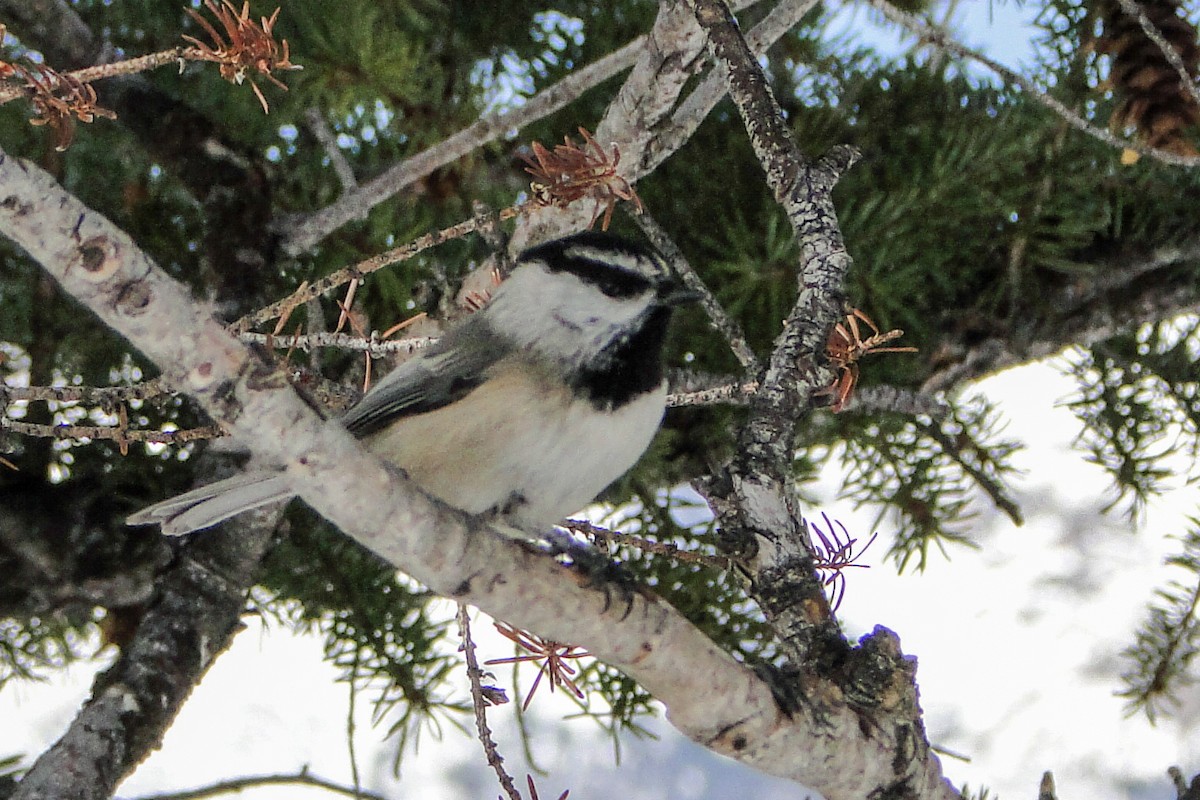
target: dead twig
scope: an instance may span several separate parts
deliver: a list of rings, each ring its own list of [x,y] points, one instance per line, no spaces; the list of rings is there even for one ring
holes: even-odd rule
[[[660,542],[604,528],[582,520],[567,520],[563,525],[568,529],[590,537],[594,540],[599,539],[611,544],[627,545],[646,552],[669,557],[681,561],[701,564],[723,570],[729,570],[734,563],[730,557],[714,556],[687,550],[668,542]]]
[[[503,767],[503,758],[499,753],[486,719],[486,707],[498,703],[497,696],[503,697],[503,692],[495,687],[486,686],[481,682],[485,673],[480,667],[475,653],[476,647],[470,633],[470,623],[467,605],[459,603],[457,616],[462,640],[461,650],[467,663],[467,671],[470,684],[478,738],[482,745],[489,765],[496,772],[498,780],[510,800],[521,800],[521,796],[514,784],[512,778]]]

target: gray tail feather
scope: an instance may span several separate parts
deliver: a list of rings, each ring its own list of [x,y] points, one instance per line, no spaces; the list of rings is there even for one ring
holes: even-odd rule
[[[129,516],[125,522],[129,525],[159,524],[165,535],[180,535],[210,527],[235,515],[270,503],[287,499],[295,495],[280,471],[260,471],[242,474],[204,486],[146,508]]]

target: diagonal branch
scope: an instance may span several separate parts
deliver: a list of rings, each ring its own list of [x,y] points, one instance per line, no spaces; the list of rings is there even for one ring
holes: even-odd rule
[[[283,378],[262,364],[202,308],[192,303],[187,288],[169,278],[119,229],[60,188],[45,171],[0,153],[0,229],[33,257],[67,291],[159,365],[168,380],[194,396],[205,411],[263,459],[283,465],[294,489],[313,507],[360,542],[434,590],[550,639],[575,641],[643,685],[667,706],[669,717],[682,732],[706,746],[775,775],[803,781],[833,800],[859,798],[899,782],[920,797],[950,800],[958,795],[941,776],[937,762],[897,748],[893,737],[861,724],[857,710],[816,685],[805,701],[819,704],[820,713],[783,714],[769,685],[714,644],[663,600],[647,594],[607,591],[600,580],[587,581],[540,552],[493,532],[483,523],[436,502],[388,470],[335,423],[323,422],[287,385]],[[875,656],[893,660],[899,650],[880,645]],[[111,702],[122,708],[128,697],[117,687]],[[81,791],[56,796],[87,796]]]
[[[518,107],[485,114],[474,123],[442,140],[435,145],[389,168],[376,177],[345,193],[335,202],[301,219],[277,222],[275,227],[283,232],[282,248],[291,255],[303,252],[347,222],[362,217],[373,208],[437,169],[453,162],[480,147],[558,111],[594,87],[634,65],[645,48],[647,37],[643,34],[617,50],[570,74],[530,98]]]
[[[757,376],[761,368],[758,358],[748,344],[739,323],[729,316],[669,235],[646,211],[633,216],[633,220],[646,235],[649,240],[667,259],[686,287],[700,294],[700,304],[709,317],[712,325],[724,338],[747,375]]]
[[[595,137],[604,147],[615,146],[621,154],[618,174],[632,184],[651,172],[689,139],[700,123],[725,93],[724,83],[709,77],[683,104],[677,101],[699,67],[703,54],[703,39],[691,14],[680,1],[661,2],[659,13],[637,64],[619,91],[596,129]],[[519,220],[511,242],[514,249],[583,229],[588,224],[589,210],[575,203],[569,209],[543,208]],[[751,31],[757,53],[763,53],[815,6],[815,0],[783,0]],[[734,6],[747,6],[751,3],[738,3]]]
[[[421,152],[391,167],[376,177],[343,194],[339,199],[322,209],[299,219],[276,221],[274,227],[282,233],[282,247],[288,254],[295,255],[305,251],[342,225],[363,216],[373,208],[439,168],[453,162],[478,148],[557,112],[596,86],[646,59],[647,44],[653,42],[650,35],[641,35],[613,52],[570,74],[534,95],[518,107],[483,115],[474,123]],[[676,57],[675,48],[668,47],[649,54],[650,61],[659,65]],[[734,7],[741,9],[754,5],[761,0],[737,0]],[[623,153],[626,144],[605,131],[606,141],[619,142]],[[687,136],[679,137],[667,153],[672,152],[686,141]],[[808,0],[807,7],[815,6],[815,0]],[[784,32],[779,31],[771,41]]]
[[[393,166],[374,178],[344,192],[339,199],[322,209],[296,221],[277,221],[275,227],[283,232],[281,244],[286,253],[294,255],[304,252],[333,231],[354,219],[363,217],[373,208],[439,168],[453,162],[480,147],[528,125],[561,109],[590,89],[631,66],[643,49],[646,37],[641,35],[616,51],[573,73],[535,95],[517,108],[486,114],[471,125],[442,140],[435,145]]]
[[[1193,102],[1200,106],[1200,89],[1195,78],[1184,63],[1178,51],[1148,17],[1141,5],[1133,0],[1117,0],[1124,13],[1135,18],[1148,39],[1156,45],[1166,60],[1176,71],[1179,76],[1181,84],[1191,97]]]
[[[724,545],[734,552],[754,554],[751,564],[755,595],[796,664],[840,662],[847,649],[813,563],[803,521],[794,505],[790,475],[795,423],[815,389],[829,383],[825,367],[818,361],[829,332],[842,312],[844,278],[850,265],[830,196],[835,181],[858,157],[848,148],[839,148],[814,163],[805,158],[794,143],[760,66],[721,0],[688,0],[709,37],[709,47],[717,64],[727,71],[730,92],[773,193],[786,212],[800,246],[799,296],[778,338],[739,440],[738,454],[726,473],[705,489],[719,516]]]
[[[704,119],[727,93],[728,73],[725,67],[718,63],[693,91],[676,108],[669,123],[665,123],[650,146],[643,163],[648,171],[652,170],[689,140]],[[760,57],[785,33],[794,27],[818,5],[818,0],[781,0],[745,37],[750,49]]]

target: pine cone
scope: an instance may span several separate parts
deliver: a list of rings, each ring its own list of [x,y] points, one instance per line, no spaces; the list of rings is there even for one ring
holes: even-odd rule
[[[1159,45],[1148,37],[1135,16],[1125,13],[1116,0],[1099,0],[1096,6],[1103,23],[1103,33],[1097,38],[1096,49],[1111,56],[1112,62],[1109,83],[1120,99],[1110,119],[1110,127],[1115,131],[1135,130],[1137,140],[1149,146],[1184,156],[1196,156],[1200,154],[1185,132],[1200,124],[1200,106],[1182,80],[1178,70],[1167,59]],[[1148,19],[1179,56],[1193,82],[1200,70],[1200,48],[1195,27],[1179,14],[1180,0],[1142,0],[1138,3]]]

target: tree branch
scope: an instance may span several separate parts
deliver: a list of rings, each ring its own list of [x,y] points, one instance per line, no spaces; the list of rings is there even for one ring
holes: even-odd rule
[[[730,468],[702,487],[719,519],[723,544],[748,556],[752,582],[751,592],[772,624],[805,692],[801,705],[816,693],[831,693],[850,700],[895,755],[890,773],[867,794],[907,799],[925,797],[924,777],[941,769],[924,735],[915,682],[915,665],[901,653],[897,636],[879,626],[853,649],[845,640],[827,599],[805,523],[796,508],[792,482],[792,448],[797,417],[808,409],[811,392],[830,383],[822,359],[829,332],[843,313],[845,276],[852,262],[843,243],[831,197],[834,183],[859,157],[851,148],[835,148],[814,164],[797,149],[760,66],[722,0],[687,0],[705,32],[714,61],[727,71],[729,91],[777,201],[788,216],[800,249],[797,300],[777,339]]]
[[[386,796],[363,790],[358,787],[344,786],[311,774],[305,769],[297,773],[291,774],[262,775],[248,776],[219,782],[190,790],[141,796],[132,800],[201,800],[226,794],[239,793],[247,789],[266,786],[307,786],[321,789],[360,800],[387,800]]]
[[[718,63],[695,89],[677,106],[669,122],[663,124],[642,159],[643,169],[650,172],[688,141],[702,122],[727,92],[728,74],[726,67]],[[762,56],[784,34],[793,28],[818,5],[818,0],[781,0],[744,38],[756,56]]]
[[[342,194],[337,201],[299,220],[279,220],[272,226],[283,234],[281,245],[290,256],[302,253],[341,226],[354,219],[363,217],[373,208],[439,168],[453,162],[476,149],[509,133],[520,129],[561,109],[590,89],[631,66],[642,50],[646,36],[640,36],[614,52],[569,75],[530,98],[521,106],[503,111],[486,114],[471,125],[449,136],[423,151],[391,167],[379,175]]]
[[[191,301],[187,290],[160,271],[127,235],[61,189],[44,171],[0,152],[0,229],[22,247],[69,292],[158,364],[167,379],[194,396],[210,416],[267,461],[283,465],[294,489],[312,506],[353,537],[439,594],[476,605],[490,614],[550,639],[575,641],[636,680],[665,704],[673,724],[694,740],[772,774],[803,781],[833,800],[857,798],[899,783],[920,797],[951,800],[958,795],[941,777],[937,762],[917,750],[898,751],[892,737],[861,725],[858,711],[817,685],[806,697],[810,713],[783,714],[769,685],[725,653],[661,599],[641,593],[615,595],[593,578],[584,578],[547,557],[424,495],[363,449],[338,424],[323,422],[284,382]],[[96,696],[104,715],[91,730],[109,732],[134,699],[141,715],[159,707],[130,697],[124,681],[106,685]],[[25,780],[38,775],[20,800],[48,796],[40,790],[47,780],[71,783],[78,771],[53,764],[70,749],[56,746]],[[91,797],[90,782],[57,796]],[[82,779],[110,786],[113,776],[88,775]],[[190,643],[224,640],[216,634]],[[876,647],[878,658],[887,659],[886,648]],[[210,534],[196,541],[220,541]]]
[[[457,616],[462,640],[461,648],[466,662],[478,739],[483,748],[488,765],[493,769],[502,788],[511,800],[522,800],[512,778],[503,767],[503,759],[487,722],[486,709],[488,704],[485,698],[482,680],[484,673],[478,663],[475,644],[471,636],[469,612],[465,604],[459,603]]]
[[[1124,13],[1135,18],[1145,34],[1158,48],[1166,60],[1176,71],[1180,78],[1180,84],[1190,95],[1194,103],[1200,106],[1200,89],[1194,76],[1190,74],[1179,53],[1148,17],[1141,5],[1133,0],[1117,0]]]
[[[109,800],[117,784],[157,746],[187,696],[239,628],[238,620],[248,588],[269,545],[269,527],[255,524],[259,511],[220,531],[188,541],[173,564],[156,583],[156,592],[131,641],[124,645],[118,662],[97,677],[90,697],[59,741],[39,757],[15,789],[10,800]]]
[[[618,175],[632,184],[649,173],[668,156],[684,144],[725,91],[705,96],[712,101],[706,106],[700,103],[677,106],[679,95],[700,67],[704,44],[696,23],[681,2],[662,2],[653,28],[635,67],[610,104],[595,133],[596,140],[605,146],[616,145],[621,155]],[[514,250],[583,229],[590,219],[590,210],[580,202],[567,209],[539,208],[519,220],[510,245]],[[809,0],[785,0],[754,29],[753,35],[763,51],[800,19],[814,4]],[[679,109],[686,108],[687,119],[681,119]]]
[[[731,552],[752,554],[753,592],[795,663],[839,661],[847,649],[813,564],[811,548],[791,490],[792,443],[798,414],[807,408],[812,391],[830,382],[817,354],[823,353],[829,330],[841,316],[844,277],[851,261],[843,245],[830,193],[839,175],[858,158],[850,149],[838,149],[812,164],[797,149],[758,63],[721,0],[688,0],[708,37],[714,60],[728,72],[729,90],[771,188],[793,226],[801,253],[798,298],[778,338],[739,440],[738,454],[726,474],[704,488],[720,519],[723,543]]]
[[[298,349],[306,352],[318,348],[335,348],[348,351],[366,352],[377,359],[390,354],[411,354],[427,347],[436,340],[430,337],[412,337],[393,340],[382,340],[375,334],[368,338],[349,334],[325,332],[312,334],[280,335],[253,333],[240,333],[237,338],[242,342],[280,349]]]
[[[757,357],[749,346],[739,323],[728,316],[723,308],[669,235],[647,212],[632,215],[633,221],[638,225],[649,240],[669,262],[686,287],[700,294],[700,304],[709,317],[713,327],[722,335],[747,375],[755,378],[762,369]]]
[[[358,185],[353,169],[342,151],[337,144],[337,137],[319,108],[314,106],[307,109],[304,114],[304,119],[307,127],[323,148],[338,179],[342,186],[343,192],[350,192],[356,189]]]
[[[643,60],[649,36],[643,34],[617,50],[570,74],[528,99],[518,107],[483,115],[474,123],[421,152],[391,167],[376,177],[343,194],[337,201],[299,220],[277,220],[272,227],[283,234],[282,248],[292,256],[305,251],[336,229],[354,219],[363,217],[373,208],[439,168],[453,162],[480,147],[557,112],[591,89]],[[739,0],[734,4],[740,8],[750,7],[760,0]]]
[[[125,446],[130,443],[182,444],[193,441],[218,438],[225,435],[219,426],[214,425],[191,429],[159,430],[131,429],[125,426],[90,426],[66,424],[60,425],[49,425],[23,422],[0,415],[0,430],[10,430],[15,433],[27,436],[57,439],[85,439],[115,441]]]
[[[1186,280],[1180,280],[1180,271],[1200,258],[1200,242],[1193,241],[1150,251],[1108,253],[1094,261],[1097,267],[1061,290],[1046,306],[1057,311],[1035,320],[1031,318],[1024,329],[1012,332],[1004,338],[994,337],[968,344],[952,339],[940,343],[936,348],[944,354],[944,364],[924,381],[920,393],[931,395],[1009,367],[1050,356],[1070,346],[1087,347],[1144,324],[1200,310],[1200,304]]]

